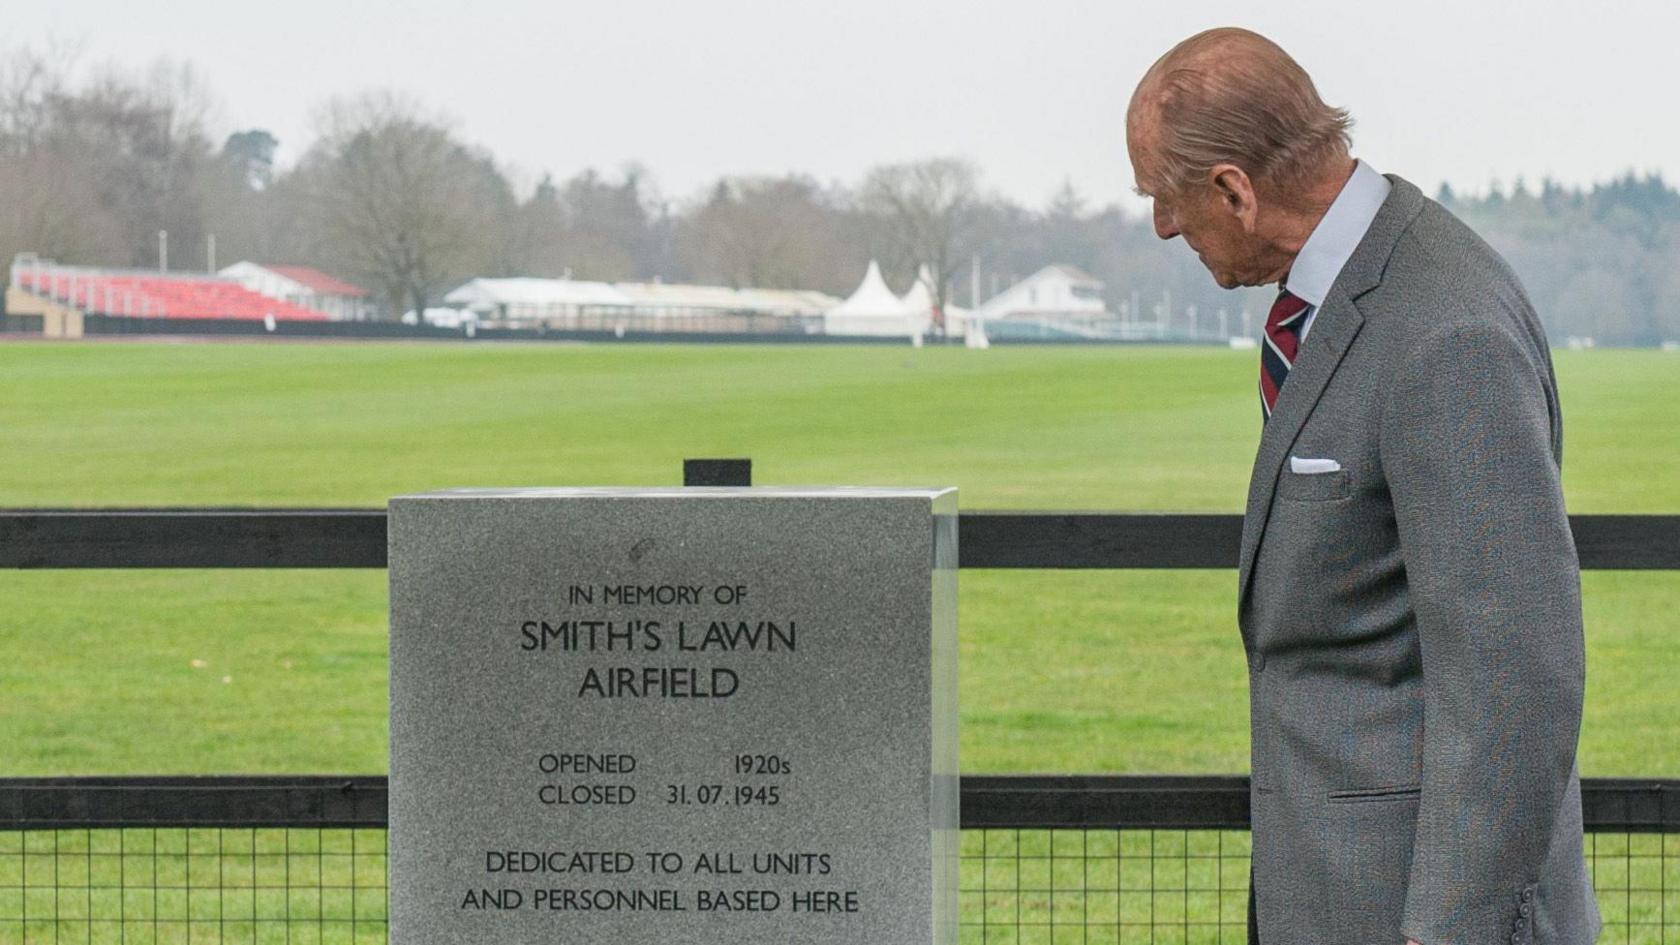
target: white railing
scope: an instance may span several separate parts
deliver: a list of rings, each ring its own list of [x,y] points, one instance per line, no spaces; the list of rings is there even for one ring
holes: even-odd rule
[[[120,315],[130,317],[167,317],[166,303],[145,292],[125,287],[120,291],[107,280],[134,277],[157,278],[160,274],[154,270],[93,267],[60,264],[32,253],[18,253],[10,266],[9,285],[83,314]],[[226,282],[214,277],[170,273],[166,278]],[[103,282],[103,305],[96,304],[95,296]]]

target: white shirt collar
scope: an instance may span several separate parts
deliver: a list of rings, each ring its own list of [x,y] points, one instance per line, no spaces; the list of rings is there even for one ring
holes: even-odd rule
[[[1322,305],[1331,285],[1362,239],[1391,189],[1391,183],[1363,160],[1357,160],[1354,171],[1298,253],[1284,282],[1289,292],[1316,308]]]

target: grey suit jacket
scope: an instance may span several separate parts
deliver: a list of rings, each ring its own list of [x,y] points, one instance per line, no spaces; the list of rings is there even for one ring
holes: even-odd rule
[[[1585,679],[1579,567],[1561,493],[1561,420],[1548,344],[1529,300],[1506,263],[1465,225],[1398,175],[1386,175],[1394,186],[1364,238],[1330,289],[1261,435],[1245,513],[1239,576],[1239,622],[1249,660],[1252,736],[1253,902],[1263,945],[1503,945],[1589,945],[1602,925],[1584,860],[1577,748]],[[1340,471],[1293,473],[1288,456],[1335,459]]]

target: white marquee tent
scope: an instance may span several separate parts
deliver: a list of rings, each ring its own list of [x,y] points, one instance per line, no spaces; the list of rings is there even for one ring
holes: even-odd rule
[[[876,261],[871,260],[861,283],[847,299],[824,314],[824,332],[829,335],[918,336],[926,315],[921,316],[886,285]]]
[[[919,268],[916,280],[902,298],[903,304],[920,318],[924,333],[931,334],[937,331],[934,318],[934,298],[931,289],[933,281],[928,265],[924,264]],[[966,335],[972,311],[957,306],[947,297],[943,308],[946,333],[952,337],[962,337]]]
[[[920,333],[926,334],[934,330],[934,296],[931,290],[932,276],[927,266],[923,264],[919,268],[915,279],[907,292],[901,297],[901,301],[913,319],[912,324],[918,325]]]

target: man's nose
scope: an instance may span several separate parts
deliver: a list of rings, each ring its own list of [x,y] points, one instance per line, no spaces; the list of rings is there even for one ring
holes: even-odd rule
[[[1155,231],[1160,239],[1168,240],[1180,234],[1172,214],[1163,210],[1157,201],[1153,207],[1153,219]]]

